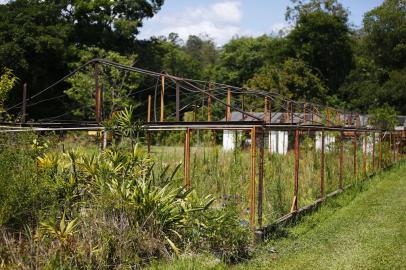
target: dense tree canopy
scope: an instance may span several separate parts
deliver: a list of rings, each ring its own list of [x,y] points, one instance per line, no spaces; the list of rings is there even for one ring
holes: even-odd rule
[[[330,94],[334,94],[344,80],[351,69],[353,64],[353,53],[351,48],[350,31],[345,21],[341,18],[323,11],[317,11],[300,14],[295,27],[288,36],[289,46],[294,56],[303,60],[315,69],[319,71],[321,77],[329,87]]]
[[[80,61],[80,51],[84,48],[94,46],[109,50],[114,50],[120,53],[133,53],[136,41],[135,37],[142,24],[142,19],[153,16],[163,4],[163,0],[120,0],[115,1],[105,0],[88,1],[80,0],[65,0],[61,1],[49,0],[16,0],[4,5],[0,5],[0,64],[13,69],[18,77],[29,83],[29,92],[32,94],[44,88],[67,73],[71,63]],[[17,103],[21,98],[19,92],[10,94],[10,103]],[[51,108],[58,110],[64,106],[53,101]],[[42,111],[51,109],[43,106],[34,109],[38,115]],[[49,93],[50,97],[63,91],[63,87]]]
[[[44,88],[93,56],[105,57],[126,64],[159,72],[165,72],[180,76],[278,92],[295,99],[316,101],[366,112],[372,107],[387,104],[406,114],[406,93],[405,89],[406,73],[406,5],[404,0],[385,0],[382,5],[365,14],[363,25],[360,29],[354,29],[348,22],[348,12],[338,0],[292,0],[292,5],[287,8],[286,17],[291,29],[284,35],[264,35],[257,37],[235,37],[222,47],[218,47],[208,35],[193,35],[183,41],[176,33],[138,41],[137,36],[142,26],[143,19],[154,16],[163,4],[164,0],[98,0],[92,1],[76,0],[48,1],[32,0],[16,0],[0,6],[0,68],[9,67],[21,79],[8,96],[5,107],[21,102],[21,83],[28,82],[30,96]],[[68,99],[56,100],[29,108],[29,115],[34,118],[65,111],[73,106],[93,105],[92,90],[94,86],[92,71],[88,70],[40,96],[46,100],[66,92]],[[156,80],[141,76],[130,78],[117,71],[107,69],[102,71],[102,85],[106,89],[107,115],[115,108],[136,105],[148,95],[144,90],[156,85]],[[73,109],[75,115],[92,117],[93,112]],[[168,106],[173,106],[173,96],[168,96]],[[141,106],[134,109],[141,111],[147,109]],[[262,104],[257,104],[257,108],[262,108]]]
[[[364,21],[365,41],[370,57],[375,60],[378,65],[387,68],[402,68],[406,67],[406,1],[402,0],[386,0],[382,5],[374,9],[366,14]]]
[[[297,100],[310,100],[316,102],[325,102],[326,94],[326,88],[323,83],[317,75],[317,73],[314,73],[308,65],[302,60],[289,58],[282,64],[271,66],[266,66],[259,71],[253,78],[249,80],[247,86],[250,88],[261,89],[279,93],[287,97]]]

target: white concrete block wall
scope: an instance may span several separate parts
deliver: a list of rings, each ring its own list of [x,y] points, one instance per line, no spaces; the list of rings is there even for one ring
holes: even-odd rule
[[[234,150],[235,148],[235,131],[231,130],[224,130],[223,133],[223,150],[227,151]]]
[[[288,149],[288,132],[284,131],[272,131],[268,133],[268,138],[267,145],[269,150],[269,146],[271,146],[271,149],[272,153],[285,154],[287,153]]]
[[[326,152],[332,150],[336,139],[335,137],[325,133],[325,150]],[[321,150],[322,146],[322,132],[316,132],[315,142],[315,146],[316,150]]]
[[[271,145],[271,151],[274,153],[282,154],[286,154],[288,151],[288,132],[286,131],[273,131],[268,133],[268,138],[266,138],[265,146],[268,147]],[[226,151],[230,151],[235,149],[236,137],[235,139],[236,132],[232,130],[224,130],[223,133],[223,150]],[[241,136],[241,132],[237,134],[240,134],[237,136]],[[246,141],[250,142],[250,138]],[[270,142],[271,144],[268,143]]]

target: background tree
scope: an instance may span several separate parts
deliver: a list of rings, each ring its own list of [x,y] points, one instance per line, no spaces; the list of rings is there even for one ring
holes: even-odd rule
[[[142,19],[153,17],[160,9],[165,0],[97,0],[93,1],[81,0],[65,0],[65,5],[62,13],[70,24],[74,24],[74,30],[72,38],[79,44],[89,46],[95,46],[110,50],[115,50],[119,52],[132,52],[134,41],[142,24]]]
[[[0,113],[4,112],[4,103],[11,89],[13,88],[17,81],[17,77],[13,74],[11,70],[7,68],[3,68],[2,72],[0,76]]]
[[[97,0],[93,1],[75,0],[56,1],[52,0],[41,1],[37,0],[16,0],[0,6],[0,63],[11,68],[22,81],[28,83],[30,97],[68,73],[71,63],[78,63],[81,57],[80,50],[86,47],[98,47],[107,50],[113,50],[123,55],[133,53],[135,48],[135,38],[144,18],[152,17],[160,8],[165,0]],[[63,112],[64,102],[57,100],[30,108],[30,116],[37,118],[44,116],[49,116],[50,111],[56,114]],[[65,83],[40,96],[44,99],[50,98],[60,95],[67,86]],[[15,104],[21,101],[21,91],[12,91],[8,103]]]
[[[353,66],[353,53],[351,45],[350,32],[347,22],[347,13],[337,1],[317,1],[315,0],[303,5],[301,1],[293,1],[294,3],[298,2],[300,5],[293,7],[296,11],[295,20],[295,27],[287,37],[291,56],[304,60],[310,66],[319,72],[322,79],[328,87],[330,95],[334,95]],[[288,9],[288,17],[291,16]]]
[[[216,68],[216,80],[238,86],[242,86],[267,62],[266,55],[269,54],[269,49],[277,39],[265,35],[257,38],[247,37],[235,38],[225,45],[222,50],[219,57],[219,63]]]
[[[406,1],[402,0],[385,0],[383,4],[380,6],[367,13],[364,18],[364,26],[366,47],[370,57],[380,66],[387,68],[396,68],[398,69],[406,67]]]
[[[393,130],[393,129],[398,123],[399,122],[396,116],[397,115],[397,111],[392,107],[387,104],[382,105],[384,106],[379,107],[375,107],[369,110],[370,119],[369,120],[370,124],[376,127],[381,128],[387,130]]]
[[[405,1],[398,1],[386,0],[382,5],[365,14],[364,23],[364,27],[355,33],[353,37],[354,42],[355,66],[351,71],[342,85],[339,92],[340,99],[344,101],[350,109],[356,109],[365,112],[372,106],[382,106],[386,103],[396,108],[402,114],[406,114],[406,93],[405,89],[406,73],[404,65],[404,59],[405,55],[401,48],[405,46],[405,36],[403,32],[406,28],[406,16]]]
[[[122,109],[129,106],[137,105],[136,97],[132,96],[137,89],[142,78],[139,74],[135,73],[126,72],[110,66],[99,65],[99,85],[103,92],[103,115],[108,118],[114,111]],[[70,86],[64,93],[75,102],[64,110],[72,110],[74,116],[78,116],[85,119],[94,119],[95,115],[95,89],[94,66],[88,66],[88,68],[82,72],[77,73],[76,75],[68,79]],[[121,55],[115,52],[97,48],[88,48],[80,51],[80,62],[71,66],[75,68],[94,58],[102,58],[125,65],[132,66],[137,58],[134,55],[129,57]]]
[[[279,93],[286,97],[298,100],[303,100],[325,102],[326,88],[322,81],[320,79],[303,60],[289,58],[282,64],[278,64],[271,66],[264,66],[253,78],[248,81],[247,86],[250,88],[255,88]]]

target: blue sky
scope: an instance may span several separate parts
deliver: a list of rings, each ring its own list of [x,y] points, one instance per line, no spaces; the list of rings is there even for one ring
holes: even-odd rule
[[[166,0],[162,10],[153,18],[145,21],[139,37],[142,38],[148,38],[152,36],[167,35],[171,32],[175,32],[179,34],[182,39],[187,39],[188,35],[195,34],[195,35],[206,34],[213,38],[218,45],[222,45],[235,36],[256,36],[264,34],[278,33],[282,29],[286,29],[287,25],[284,18],[286,7],[291,4],[289,0]],[[361,26],[364,13],[383,3],[383,0],[341,0],[342,5],[350,10],[350,22],[356,27]]]

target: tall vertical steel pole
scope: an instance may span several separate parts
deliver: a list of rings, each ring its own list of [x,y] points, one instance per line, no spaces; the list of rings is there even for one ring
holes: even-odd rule
[[[382,149],[383,139],[383,135],[382,130],[379,135],[379,153],[378,168],[381,169],[383,168],[383,153]]]
[[[344,160],[343,158],[344,154],[344,131],[342,130],[340,134],[339,159],[339,188],[342,189],[343,189],[343,180]]]
[[[375,167],[375,150],[376,138],[376,134],[377,133],[373,132],[372,141],[373,139],[372,144],[372,168],[373,172],[374,172],[376,168]]]
[[[354,172],[353,172],[355,177],[356,175],[357,177],[357,133],[358,132],[354,131],[353,148],[354,146],[353,155],[353,160]]]
[[[294,153],[295,157],[294,170],[294,195],[291,210],[291,212],[294,212],[298,210],[298,199],[299,179],[299,154],[300,156],[299,149],[299,129],[296,129],[295,132],[295,136]]]
[[[165,76],[162,75],[161,78],[161,85],[160,102],[160,122],[164,122],[164,116],[165,118],[164,111],[164,103],[165,87]]]
[[[151,108],[152,98],[150,94],[148,97],[148,101],[147,118],[147,122],[150,123],[151,119]],[[147,131],[147,150],[150,155],[151,149],[151,136],[150,131]]]
[[[393,149],[392,138],[393,140],[392,132],[389,132],[389,157],[390,164],[391,164],[393,163],[392,158],[393,151],[392,147]]]
[[[249,191],[250,219],[250,223],[251,227],[255,227],[255,198],[256,168],[256,128],[252,128],[251,131],[251,175],[250,180]]]
[[[363,147],[363,176],[366,177],[367,175],[367,142],[368,138],[367,134],[369,133],[365,132],[364,134]]]
[[[325,194],[325,183],[324,179],[325,173],[325,132],[323,129],[321,132],[321,158],[320,163],[321,161],[320,170],[320,194],[321,198],[324,198]]]
[[[226,119],[227,121],[231,121],[231,89],[228,89],[227,92],[227,97],[226,114]]]
[[[207,121],[210,122],[211,122],[212,118],[212,108],[211,106],[212,102],[211,95],[208,95],[207,100],[207,105],[208,109],[207,114],[208,114],[207,117]],[[211,83],[210,85],[209,83],[209,94],[210,94],[212,87]]]
[[[260,149],[259,161],[258,188],[258,226],[262,228],[263,220],[263,203],[264,183],[264,160],[265,134],[265,130],[263,129],[261,130],[260,143],[259,145]]]

